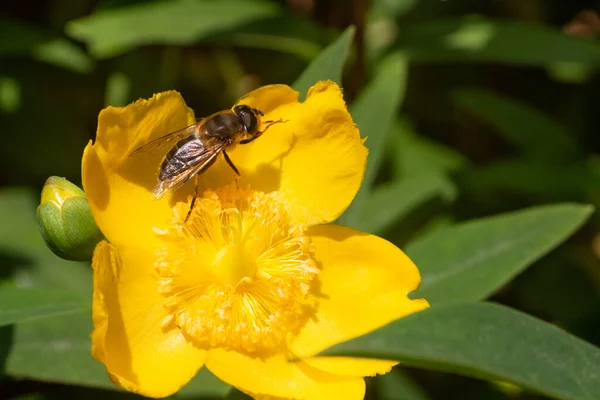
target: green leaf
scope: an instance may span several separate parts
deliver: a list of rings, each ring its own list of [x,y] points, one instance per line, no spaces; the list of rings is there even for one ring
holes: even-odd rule
[[[0,76],[0,112],[7,114],[11,114],[19,110],[22,105],[22,87],[20,83],[15,79],[11,77],[5,76]]]
[[[21,378],[26,378],[49,382],[54,382],[115,390],[122,390],[109,380],[104,366],[92,358],[90,335],[93,329],[91,317],[91,313],[86,312],[40,320],[15,325],[12,340],[12,346],[5,364],[5,372],[10,375]],[[230,387],[216,378],[204,368],[192,380],[185,389],[180,390],[181,397],[196,396],[223,396],[229,391]]]
[[[371,195],[366,201],[357,220],[352,226],[357,229],[374,234],[381,234],[408,215],[419,206],[438,197],[448,201],[455,199],[456,191],[454,185],[445,176],[435,173],[425,173],[420,175],[413,175],[400,180],[378,186],[373,191]]]
[[[335,346],[325,351],[322,355],[375,358],[399,360],[404,365],[451,372],[486,379],[507,381],[554,398],[564,400],[596,400],[600,391],[600,350],[560,329],[522,313],[502,306],[483,303],[438,306],[404,317],[366,335]]]
[[[202,368],[198,373],[188,384],[181,388],[176,397],[179,398],[192,398],[196,399],[200,397],[222,398],[228,395],[232,391],[232,387],[219,379],[206,368]]]
[[[127,74],[120,72],[113,72],[107,79],[105,95],[105,106],[121,107],[127,105],[127,104],[131,90],[132,82],[131,78]]]
[[[367,138],[366,144],[369,149],[369,156],[361,190],[365,190],[363,196],[370,190],[383,159],[383,154],[387,137],[403,99],[405,93],[408,74],[408,67],[406,57],[396,52],[383,61],[378,72],[371,83],[365,88],[350,108],[350,112],[363,137]],[[361,198],[360,190],[356,197]]]
[[[11,349],[5,365],[5,372],[10,375],[21,378],[26,378],[49,382],[54,382],[112,389],[116,388],[108,378],[104,366],[93,359],[91,353],[91,345],[89,336],[92,331],[91,312],[81,313],[19,324],[14,327]]]
[[[284,14],[271,18],[253,22],[229,31],[218,32],[205,38],[204,41],[209,43],[228,46],[234,45],[240,47],[264,49],[293,54],[305,61],[309,61],[316,57],[322,49],[322,44],[324,34],[323,29],[312,20],[301,18],[285,11]]]
[[[431,233],[406,246],[406,252],[419,268],[422,276],[422,283],[414,297],[424,297],[433,305],[446,303],[450,301],[479,300],[485,298],[493,293],[532,263],[550,251],[572,234],[584,223],[593,211],[592,206],[573,204],[561,204],[557,205],[541,206],[467,222]]]
[[[594,78],[595,69],[589,65],[575,62],[560,62],[552,65],[548,66],[548,74],[555,80],[562,83],[575,84],[583,84]]]
[[[459,170],[467,164],[467,160],[464,156],[450,148],[415,133],[410,123],[404,118],[400,118],[393,129],[393,133],[389,139],[389,147],[391,151],[391,161],[393,162],[395,175],[402,177],[402,176],[420,174],[426,172],[449,173]]]
[[[30,393],[26,394],[20,395],[16,397],[11,397],[12,400],[49,400],[52,398],[47,395],[45,395],[38,393]]]
[[[0,326],[59,315],[68,314],[85,310],[91,310],[89,303],[85,301],[80,297],[67,292],[42,290],[31,290],[5,286],[0,287]]]
[[[89,56],[73,43],[63,38],[58,38],[50,32],[7,18],[0,18],[0,37],[12,39],[4,40],[0,43],[0,54],[9,56],[18,55],[26,55],[38,60],[73,71],[83,73],[88,73],[93,69],[94,65],[93,61]]]
[[[217,32],[233,29],[243,24],[281,14],[281,8],[274,4],[259,0],[232,0],[224,1],[212,0],[198,1],[180,0],[165,2],[155,2],[99,11],[91,15],[70,22],[66,27],[66,31],[69,36],[87,43],[92,54],[99,58],[112,57],[139,46],[154,44],[189,45],[204,37]]]
[[[300,93],[299,99],[304,100],[309,88],[314,85],[317,81],[324,80],[331,80],[341,85],[342,69],[346,61],[355,31],[354,27],[350,26],[332,43],[321,52],[306,68],[293,84],[292,88]]]
[[[7,55],[19,55],[28,54],[34,48],[46,42],[53,37],[50,33],[35,27],[20,22],[15,19],[4,16],[0,18],[0,37],[5,38],[5,40],[0,41],[0,54],[4,56]],[[6,38],[11,38],[11,40],[6,40]]]
[[[234,388],[232,388],[232,389],[225,398],[225,400],[252,400],[252,397]]]
[[[421,387],[406,374],[394,367],[391,372],[383,375],[379,375],[375,377],[375,382],[379,400],[429,400],[429,397]]]
[[[373,0],[372,3],[372,8],[371,13],[375,14],[375,15],[380,17],[397,18],[409,12],[418,5],[418,0]]]
[[[0,246],[0,257],[2,258],[4,271],[12,273],[15,283],[20,287],[27,288],[64,290],[69,292],[76,293],[84,298],[88,298],[91,293],[91,269],[88,263],[81,263],[62,260],[51,252],[46,246],[41,236],[35,213],[37,205],[32,192],[25,189],[13,189],[0,190]]]
[[[73,71],[83,73],[89,73],[94,69],[95,63],[89,56],[73,43],[63,38],[57,38],[35,47],[32,51],[32,58]]]
[[[455,103],[489,124],[507,140],[527,154],[533,157],[548,159],[555,159],[565,156],[572,156],[577,151],[572,132],[564,126],[547,115],[520,101],[504,97],[479,89],[463,89],[453,92],[453,99]]]
[[[597,181],[590,172],[589,166],[582,163],[576,163],[564,165],[559,163],[543,160],[531,160],[520,158],[509,158],[500,160],[470,171],[466,174],[465,181],[468,188],[483,198],[488,197],[494,202],[497,198],[498,193],[514,192],[529,196],[538,196],[546,200],[560,201],[564,199],[586,199],[587,193],[597,191],[598,186]]]
[[[361,187],[351,205],[345,213],[340,223],[357,228],[361,214],[364,210],[366,200],[370,195],[371,189],[384,157],[386,140],[405,93],[407,77],[407,62],[404,56],[396,52],[384,60],[378,72],[372,81],[362,92],[350,108],[351,115],[359,128],[362,136],[367,138],[365,144],[369,150],[366,170]]]
[[[404,28],[396,43],[397,48],[404,50],[415,60],[434,62],[490,62],[523,65],[549,65],[555,62],[578,62],[593,65],[600,65],[600,47],[594,42],[567,35],[557,29],[545,26],[513,21],[495,21],[477,17],[466,17],[458,19],[448,19],[426,22]]]

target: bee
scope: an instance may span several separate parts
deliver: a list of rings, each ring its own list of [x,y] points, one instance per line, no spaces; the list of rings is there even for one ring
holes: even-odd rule
[[[158,181],[153,190],[153,198],[158,199],[180,187],[192,178],[200,175],[216,162],[218,155],[222,153],[227,163],[238,177],[239,172],[227,153],[227,149],[238,144],[247,144],[257,139],[273,124],[287,122],[281,119],[273,121],[260,121],[264,115],[262,111],[245,105],[238,105],[232,109],[217,112],[201,120],[194,124],[156,139],[138,148],[131,153],[130,157],[140,157],[172,146],[162,160],[158,175]],[[197,181],[196,190],[190,206],[190,213],[197,196]],[[263,130],[258,130],[262,125],[266,125]]]

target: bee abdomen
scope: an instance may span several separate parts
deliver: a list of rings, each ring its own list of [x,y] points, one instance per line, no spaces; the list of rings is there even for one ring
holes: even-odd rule
[[[204,146],[200,139],[195,136],[190,136],[179,141],[166,155],[160,168],[159,179],[162,180],[175,176],[183,170],[191,167],[197,163],[198,157],[204,150]]]

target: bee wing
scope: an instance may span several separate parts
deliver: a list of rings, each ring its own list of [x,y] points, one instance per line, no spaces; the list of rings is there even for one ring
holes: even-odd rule
[[[153,191],[154,199],[158,199],[163,197],[172,191],[180,187],[195,175],[203,172],[215,162],[217,157],[222,150],[226,147],[227,143],[219,141],[211,145],[210,144],[204,147],[201,153],[198,154],[197,159],[197,164],[189,168],[183,170],[165,179],[159,181]]]
[[[160,150],[168,147],[172,147],[176,142],[184,138],[193,133],[199,129],[199,124],[194,124],[179,130],[170,133],[154,140],[138,148],[131,153],[129,157],[137,157],[153,153]]]

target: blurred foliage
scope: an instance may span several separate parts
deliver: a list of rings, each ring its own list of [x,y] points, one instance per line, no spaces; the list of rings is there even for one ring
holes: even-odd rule
[[[575,203],[600,206],[600,118],[597,109],[600,99],[600,81],[596,72],[600,63],[600,2],[596,0],[513,0],[497,1],[465,0],[181,0],[165,1],[106,0],[11,0],[0,3],[0,221],[0,398],[137,398],[112,386],[102,366],[92,359],[89,344],[91,276],[88,264],[61,261],[45,247],[34,218],[40,189],[48,175],[59,175],[79,184],[82,149],[94,137],[97,114],[105,105],[119,106],[166,89],[177,89],[199,116],[230,107],[239,96],[263,84],[286,83],[303,93],[318,79],[333,79],[343,84],[350,110],[370,150],[365,182],[352,205],[338,222],[380,235],[406,250],[423,272],[423,284],[419,292],[441,307],[400,320],[386,329],[331,350],[343,354],[378,354],[377,342],[407,362],[387,375],[368,380],[368,399],[538,399],[543,397],[583,399],[600,397],[598,349],[583,341],[600,346],[600,215],[596,211],[579,232],[592,209]],[[176,398],[244,398],[204,370]],[[506,306],[455,303],[487,299]],[[22,290],[36,290],[33,298],[23,302]],[[539,344],[545,349],[543,355],[531,349]]]

